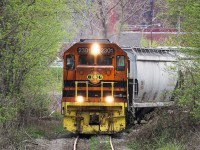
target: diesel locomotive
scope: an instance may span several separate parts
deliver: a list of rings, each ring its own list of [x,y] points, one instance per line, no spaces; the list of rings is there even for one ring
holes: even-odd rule
[[[64,52],[63,58],[64,62],[63,75],[62,113],[64,117],[63,125],[66,130],[76,133],[89,134],[97,134],[101,133],[112,134],[124,130],[130,120],[134,120],[135,117],[147,112],[151,108],[161,106],[167,106],[172,104],[171,95],[168,91],[173,90],[176,84],[176,77],[169,77],[168,73],[164,73],[162,68],[170,63],[175,61],[173,52],[169,50],[162,51],[153,50],[150,54],[150,50],[144,49],[122,48],[106,39],[91,40],[89,39],[81,39],[80,42],[76,43]]]

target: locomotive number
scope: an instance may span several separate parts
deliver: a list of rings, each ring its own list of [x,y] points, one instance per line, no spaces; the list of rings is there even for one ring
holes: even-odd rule
[[[102,48],[101,51],[102,54],[113,54],[114,53],[114,49],[112,48]]]
[[[78,50],[77,50],[79,54],[87,54],[89,52],[89,48],[78,48]]]
[[[78,54],[88,54],[89,53],[91,49],[86,47],[79,47],[77,50]],[[114,53],[114,49],[112,48],[101,48],[100,53],[103,54],[113,54]]]

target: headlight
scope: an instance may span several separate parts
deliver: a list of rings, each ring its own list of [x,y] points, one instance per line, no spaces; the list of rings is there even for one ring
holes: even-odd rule
[[[95,43],[94,43],[91,48],[91,54],[96,55],[100,54],[100,48],[99,44]]]
[[[82,96],[77,96],[76,101],[80,103],[84,102],[84,97]]]
[[[107,103],[113,103],[114,102],[114,98],[111,96],[107,96],[105,100]]]

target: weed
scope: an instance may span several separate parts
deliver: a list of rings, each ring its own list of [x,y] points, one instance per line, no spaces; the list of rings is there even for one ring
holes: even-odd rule
[[[62,116],[60,112],[54,112],[52,115],[55,120],[62,120],[63,118],[63,114]]]
[[[109,137],[108,136],[104,137],[106,136],[101,137],[103,136],[99,136],[97,137],[95,136],[91,138],[90,141],[90,150],[100,150],[98,149],[106,150],[110,150]]]
[[[28,133],[32,136],[34,137],[32,138],[39,138],[44,137],[49,139],[53,139],[55,138],[61,134],[67,133],[66,132],[66,131],[63,127],[63,125],[61,121],[53,120],[52,121],[46,120],[42,120],[38,123],[40,124],[32,124],[28,126],[26,130],[27,130],[27,134]]]
[[[128,147],[131,148],[133,150],[137,150],[141,149],[141,147],[140,143],[136,142],[138,141],[134,141],[130,143],[129,142]]]
[[[45,131],[37,126],[30,126],[26,128],[25,127],[25,131],[33,138],[40,138],[44,136],[45,135]]]
[[[163,145],[158,148],[157,150],[185,150],[185,149],[181,144],[175,143],[167,143]]]
[[[95,136],[91,138],[90,141],[90,150],[96,150],[96,146],[98,145],[98,141],[96,136]]]
[[[188,137],[189,137],[187,132],[190,131],[188,120],[187,121],[188,118],[186,117],[180,120],[179,115],[180,117],[180,112],[175,109],[173,109],[169,111],[171,112],[169,113],[173,113],[173,115],[169,114],[168,111],[160,110],[158,110],[157,114],[148,124],[143,126],[144,128],[133,137],[132,138],[128,145],[130,149],[137,150],[137,149],[148,150],[185,150],[187,145]]]

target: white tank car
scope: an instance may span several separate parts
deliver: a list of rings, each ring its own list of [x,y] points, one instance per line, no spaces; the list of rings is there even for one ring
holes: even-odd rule
[[[129,110],[134,110],[134,108],[156,107],[165,106],[169,106],[173,104],[172,96],[173,91],[177,85],[178,74],[176,69],[172,69],[175,65],[177,61],[176,58],[176,50],[160,49],[155,49],[135,48],[123,48],[127,53],[129,57],[130,64],[129,73]]]

